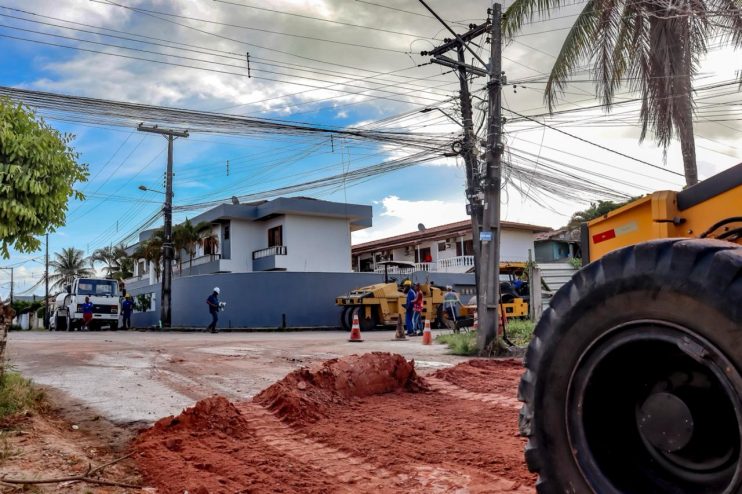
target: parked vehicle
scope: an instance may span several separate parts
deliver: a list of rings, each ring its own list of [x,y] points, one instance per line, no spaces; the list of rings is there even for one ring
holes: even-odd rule
[[[525,403],[520,414],[520,432],[529,438],[525,457],[530,469],[539,474],[538,493],[742,493],[742,245],[742,163],[680,192],[662,191],[648,195],[584,225],[582,236],[583,267],[554,296],[538,324],[525,358],[526,371],[519,386],[519,398]]]
[[[97,330],[104,326],[109,326],[111,330],[117,330],[120,310],[118,284],[116,280],[92,278],[76,278],[71,285],[67,286],[65,291],[57,296],[50,322],[53,330],[62,331],[71,331],[80,329],[83,324],[82,306],[85,302],[87,296],[93,305],[93,318],[89,325],[90,330]]]

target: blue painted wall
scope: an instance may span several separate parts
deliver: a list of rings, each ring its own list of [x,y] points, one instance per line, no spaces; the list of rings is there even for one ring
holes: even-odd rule
[[[221,290],[220,300],[227,303],[226,310],[219,313],[219,328],[280,328],[285,313],[287,327],[338,327],[340,311],[335,304],[335,298],[355,288],[384,281],[383,275],[372,273],[317,273],[295,272],[252,272],[248,273],[224,273],[173,278],[172,299],[172,327],[205,327],[210,321],[206,299],[217,285]],[[156,293],[156,311],[132,314],[133,327],[150,327],[158,324],[160,314],[159,310],[160,284],[126,288],[134,296],[143,293]],[[430,281],[441,287],[451,283],[458,288],[474,286],[474,274],[417,273],[413,274],[413,280],[421,282]]]

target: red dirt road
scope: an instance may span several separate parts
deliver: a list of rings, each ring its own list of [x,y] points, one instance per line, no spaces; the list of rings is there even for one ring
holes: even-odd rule
[[[528,472],[523,461],[524,442],[517,434],[518,402],[514,399],[521,368],[519,362],[473,360],[423,378],[416,375],[413,367],[398,355],[375,353],[336,359],[293,372],[248,402],[233,404],[221,397],[207,398],[179,416],[164,418],[135,441],[136,460],[145,479],[161,493],[313,492],[413,492],[534,493],[535,476]]]

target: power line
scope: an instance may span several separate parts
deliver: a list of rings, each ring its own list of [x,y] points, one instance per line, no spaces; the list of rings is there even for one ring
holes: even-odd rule
[[[518,116],[534,122],[545,127],[573,138],[580,141],[605,150],[620,156],[669,173],[680,176],[684,176],[682,173],[676,172],[634,157],[599,144],[567,132],[535,119],[521,114],[505,107],[505,110]]]
[[[419,34],[403,32],[367,26],[328,19],[301,14],[293,13],[272,9],[223,0],[213,0],[220,3],[221,3],[235,6],[285,15],[311,20],[318,21],[351,27],[388,33],[417,38],[433,39],[431,37],[425,36]]]

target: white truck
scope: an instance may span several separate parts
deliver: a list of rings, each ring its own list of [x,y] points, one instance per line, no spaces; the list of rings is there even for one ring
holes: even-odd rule
[[[56,299],[51,321],[52,329],[58,331],[71,331],[81,329],[84,323],[83,318],[83,305],[87,296],[93,305],[93,318],[89,325],[89,329],[94,330],[99,329],[104,326],[109,326],[111,330],[117,330],[120,309],[118,284],[116,280],[93,278],[76,278],[71,285],[66,287],[66,291],[58,295]]]

